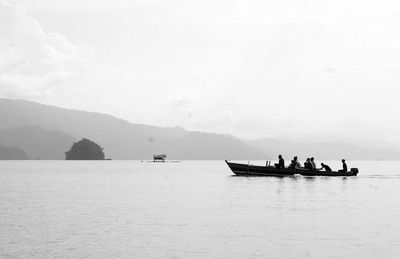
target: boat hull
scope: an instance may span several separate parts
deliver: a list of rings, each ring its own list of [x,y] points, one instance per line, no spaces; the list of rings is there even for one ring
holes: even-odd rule
[[[339,172],[337,171],[317,171],[303,170],[301,169],[296,171],[303,176],[356,176],[358,173],[358,171]]]
[[[287,176],[293,176],[296,172],[294,171],[296,170],[284,168],[286,169],[280,169],[270,166],[260,166],[247,164],[233,163],[229,162],[225,160],[228,166],[234,174],[241,176],[276,176],[280,177]]]
[[[256,165],[235,163],[229,162],[225,160],[226,163],[231,170],[235,175],[244,176],[276,176],[281,177],[288,176],[292,176],[296,174],[299,174],[303,176],[356,176],[358,173],[358,169],[354,168],[350,171],[346,172],[334,171],[329,172],[325,171],[313,171],[305,169],[291,169],[287,168],[281,169],[271,166],[260,166]]]

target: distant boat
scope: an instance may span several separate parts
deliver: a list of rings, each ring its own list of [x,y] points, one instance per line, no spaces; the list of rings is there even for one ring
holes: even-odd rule
[[[166,154],[163,154],[159,155],[153,155],[153,162],[165,162],[165,161],[167,157],[167,156]]]
[[[355,176],[359,173],[357,168],[353,168],[349,171],[345,173],[336,171],[326,172],[328,171],[313,171],[306,169],[293,169],[287,168],[279,169],[273,166],[268,165],[264,166],[236,163],[228,162],[226,159],[225,161],[233,173],[240,176],[277,176],[281,177],[288,176],[292,176],[298,174],[305,176]]]
[[[152,162],[156,163],[161,162],[177,163],[181,161],[177,160],[167,160],[167,156],[166,154],[163,154],[159,155],[153,155],[153,160],[146,161],[148,162]]]

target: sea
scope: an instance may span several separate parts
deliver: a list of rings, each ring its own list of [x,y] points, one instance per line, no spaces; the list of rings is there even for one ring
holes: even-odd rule
[[[358,177],[235,177],[223,161],[182,161],[178,163],[153,163],[137,161],[0,161],[0,258],[381,258],[400,258],[400,161],[346,161],[349,167],[357,167],[360,171]],[[340,161],[325,162],[334,169],[340,168]],[[253,164],[265,164],[265,161],[249,161]]]

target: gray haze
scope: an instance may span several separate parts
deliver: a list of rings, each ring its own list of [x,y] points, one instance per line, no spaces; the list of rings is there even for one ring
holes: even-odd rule
[[[66,109],[20,100],[0,99],[0,159],[22,159],[26,158],[33,159],[65,159],[64,154],[77,139],[88,138],[97,142],[103,147],[106,157],[114,159],[152,159],[153,154],[167,153],[169,159],[209,159],[268,160],[275,159],[281,153],[289,162],[292,156],[297,155],[302,160],[313,155],[319,160],[339,160],[344,157],[350,160],[398,160],[400,156],[400,147],[386,142],[345,142],[341,140],[326,142],[311,141],[303,142],[290,142],[279,139],[260,139],[252,140],[240,139],[230,135],[188,131],[178,127],[170,128],[164,128],[140,124],[135,124],[104,114],[86,112]]]
[[[114,159],[152,159],[154,154],[166,153],[170,159],[264,159],[271,158],[259,149],[246,144],[233,136],[196,132],[189,132],[181,128],[163,128],[138,124],[133,124],[109,115],[70,110],[19,100],[0,99],[0,146],[21,148],[29,155],[30,159],[65,159],[64,153],[72,146],[75,139],[88,138],[97,142],[102,146],[107,157]]]
[[[400,78],[400,5],[395,1],[309,1],[287,0],[276,1],[244,0],[234,1],[222,0],[206,1],[160,0],[138,1],[116,0],[79,0],[70,1],[40,0],[0,0],[0,97],[21,98],[69,108],[108,113],[132,122],[167,127],[180,126],[190,130],[226,133],[248,138],[279,137],[294,139],[313,136],[319,140],[338,138],[393,141],[400,145],[400,124],[396,116],[400,111],[398,103],[398,86]]]

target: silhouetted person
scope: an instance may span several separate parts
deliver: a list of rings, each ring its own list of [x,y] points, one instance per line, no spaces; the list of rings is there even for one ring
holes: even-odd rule
[[[321,163],[321,166],[323,166],[319,169],[317,170],[319,171],[323,169],[328,172],[331,172],[332,170],[329,166],[323,163]]]
[[[344,158],[343,160],[342,158],[342,161],[343,169],[338,171],[338,172],[345,173],[347,172],[347,165]]]
[[[309,170],[313,170],[312,167],[313,169],[310,158],[307,158],[304,164],[304,168]]]
[[[314,161],[314,157],[311,157],[310,162],[311,166],[311,170],[316,170],[316,165]]]
[[[298,161],[298,159],[296,155],[291,162],[291,165],[290,163],[289,168],[293,169],[297,169],[301,168],[301,165]]]
[[[282,155],[279,155],[278,158],[279,158],[279,162],[277,163],[275,163],[275,167],[280,169],[281,168],[285,168],[284,162],[284,158],[283,160]]]

